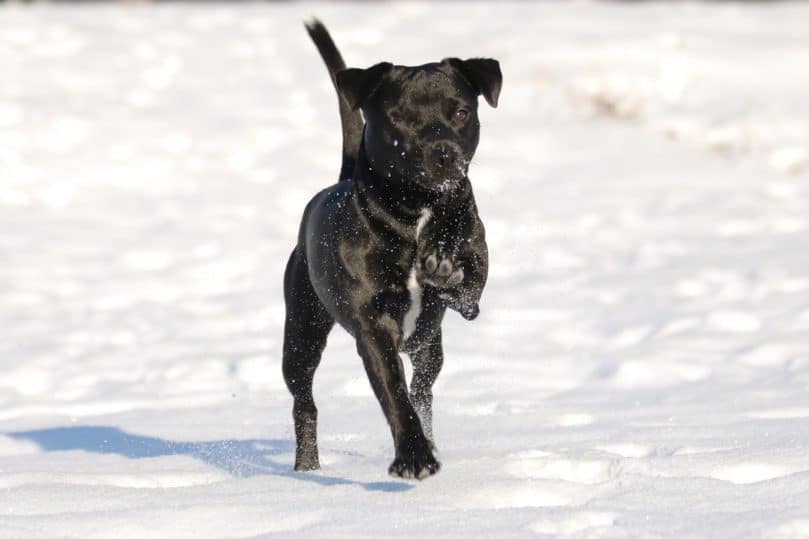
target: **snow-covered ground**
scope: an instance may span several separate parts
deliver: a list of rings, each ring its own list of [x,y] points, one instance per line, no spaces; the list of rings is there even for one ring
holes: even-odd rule
[[[268,4],[1,6],[0,22],[0,538],[72,537],[529,537],[809,537],[809,4],[795,4]],[[471,173],[492,254],[491,276],[478,321],[449,316],[445,328],[446,366],[437,384],[435,428],[443,471],[421,484],[392,480],[384,474],[393,454],[390,435],[349,337],[335,329],[316,379],[323,470],[294,474],[291,402],[279,371],[283,310],[281,277],[306,199],[337,178],[340,136],[334,91],[300,21],[315,13],[327,23],[351,65],[365,66],[382,59],[414,64],[452,55],[499,57],[505,77],[500,109],[482,108],[482,141]]]

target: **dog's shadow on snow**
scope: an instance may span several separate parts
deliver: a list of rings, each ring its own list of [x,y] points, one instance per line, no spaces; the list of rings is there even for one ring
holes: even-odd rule
[[[94,453],[119,455],[134,459],[176,455],[190,456],[229,473],[235,477],[251,477],[263,475],[276,475],[326,486],[343,485],[357,485],[367,490],[394,492],[410,490],[414,486],[401,482],[363,482],[323,475],[319,472],[301,473],[292,471],[290,464],[277,462],[273,457],[294,452],[294,443],[289,440],[272,439],[258,440],[228,440],[204,442],[178,442],[127,433],[118,428],[101,426],[75,426],[9,433],[5,434],[15,439],[34,441],[44,452],[80,450]]]

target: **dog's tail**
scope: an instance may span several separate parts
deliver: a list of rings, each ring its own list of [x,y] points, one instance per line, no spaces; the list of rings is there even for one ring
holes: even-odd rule
[[[346,68],[345,62],[324,25],[317,19],[313,19],[305,23],[305,27],[316,46],[328,69],[330,76],[338,95],[339,107],[343,137],[343,152],[341,169],[339,179],[343,180],[349,178],[353,173],[364,127],[364,122],[360,112],[351,109],[343,98],[336,81],[337,72]]]

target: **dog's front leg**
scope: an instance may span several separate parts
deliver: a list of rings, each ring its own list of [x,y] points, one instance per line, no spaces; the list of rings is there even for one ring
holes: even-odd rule
[[[433,455],[429,442],[424,433],[418,416],[409,398],[402,361],[397,349],[394,331],[376,324],[372,328],[368,328],[358,333],[357,346],[373,389],[380,403],[392,431],[395,448],[395,459],[389,468],[389,474],[393,476],[422,479],[437,472],[440,468],[440,464]]]
[[[478,237],[468,246],[464,245],[453,249],[444,250],[438,249],[432,250],[432,246],[428,246],[423,250],[429,253],[422,256],[418,270],[418,274],[422,281],[437,288],[440,297],[448,307],[458,312],[467,320],[474,320],[479,315],[479,302],[487,279],[488,267],[488,254],[484,237]]]
[[[434,219],[429,222],[418,241],[417,254],[417,275],[422,283],[438,288],[439,296],[449,308],[455,310],[468,320],[476,318],[479,313],[479,302],[487,279],[488,269],[488,250],[485,239],[485,230],[477,212],[474,200],[470,195],[461,205],[436,210]]]
[[[463,271],[464,279],[454,287],[443,288],[438,295],[446,302],[448,307],[458,312],[467,320],[474,320],[480,312],[479,304],[487,277],[487,255],[480,256],[477,252],[464,257],[459,265]],[[485,242],[477,246],[478,250],[485,249]]]

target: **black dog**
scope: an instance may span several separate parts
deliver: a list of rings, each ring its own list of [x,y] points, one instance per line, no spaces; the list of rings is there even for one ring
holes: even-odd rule
[[[441,324],[447,306],[471,320],[478,315],[478,302],[487,277],[488,252],[467,172],[479,139],[477,96],[482,94],[490,105],[496,106],[502,79],[497,60],[451,58],[417,67],[395,66],[384,61],[367,69],[348,69],[324,26],[316,20],[305,25],[327,66],[339,95],[343,135],[343,161],[339,182],[315,195],[304,211],[298,242],[288,262],[284,280],[286,310],[283,358],[284,379],[294,398],[293,414],[297,444],[295,470],[319,469],[316,435],[317,412],[312,395],[313,376],[335,320],[354,337],[372,386],[392,430],[396,456],[388,471],[391,475],[421,479],[440,470],[433,453],[431,420],[432,386],[443,363]],[[414,372],[409,395],[399,352],[411,354]]]

